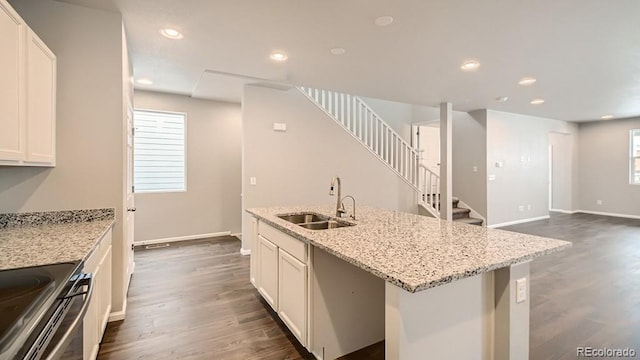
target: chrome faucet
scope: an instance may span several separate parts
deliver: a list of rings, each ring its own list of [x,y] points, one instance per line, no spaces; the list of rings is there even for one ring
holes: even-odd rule
[[[346,195],[346,196],[342,198],[341,203],[341,207],[344,213],[346,213],[347,212],[344,206],[344,200],[348,198],[351,198],[353,202],[353,211],[351,215],[349,216],[352,220],[356,220],[356,204],[355,199],[354,197],[350,195]]]
[[[334,195],[334,189],[336,186],[336,182],[337,184],[337,192],[336,213],[335,217],[341,217],[345,212],[345,211],[341,206],[341,182],[339,177],[336,176],[332,179],[330,187],[329,195],[332,196]]]

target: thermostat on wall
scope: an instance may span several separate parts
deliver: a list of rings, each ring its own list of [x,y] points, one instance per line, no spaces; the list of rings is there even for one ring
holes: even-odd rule
[[[276,131],[286,131],[286,123],[274,123],[273,126],[273,130]]]

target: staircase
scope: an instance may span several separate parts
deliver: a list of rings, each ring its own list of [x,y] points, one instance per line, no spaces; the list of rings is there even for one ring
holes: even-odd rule
[[[305,87],[296,87],[300,92],[325,113],[415,190],[418,194],[418,201],[419,209],[426,211],[431,217],[440,218],[440,178],[438,174],[420,163],[420,153],[409,144],[363,101],[359,97],[343,93]],[[469,224],[482,225],[484,220],[470,217],[471,210],[467,208],[458,208],[459,199],[453,198],[453,220]]]

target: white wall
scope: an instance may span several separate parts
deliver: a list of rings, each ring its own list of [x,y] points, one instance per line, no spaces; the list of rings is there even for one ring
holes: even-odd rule
[[[579,127],[579,148],[580,152],[579,165],[579,174],[580,182],[579,193],[581,210],[640,216],[640,185],[629,185],[629,159],[630,155],[629,130],[634,129],[640,129],[640,118],[622,120],[602,121],[587,123],[581,123]],[[603,205],[597,205],[597,200],[601,200]]]
[[[187,191],[167,193],[136,193],[135,242],[141,241],[224,232],[240,233],[241,229],[241,112],[239,104],[192,99],[186,96],[140,91],[136,90],[134,96],[134,104],[137,109],[170,111],[186,113],[186,165]]]
[[[250,216],[244,212],[246,208],[282,205],[335,204],[337,198],[327,195],[332,176],[341,176],[343,196],[351,193],[355,198],[358,206],[364,204],[388,209],[417,212],[416,195],[410,187],[377,158],[356,141],[337,124],[295,89],[286,91],[254,86],[245,86],[242,120],[243,124],[243,230],[242,247],[249,250],[251,238]],[[276,132],[271,129],[274,122],[287,123],[287,132]],[[249,177],[256,177],[257,186],[249,185]]]
[[[544,216],[548,215],[548,180],[549,168],[548,155],[549,133],[556,132],[576,135],[579,128],[576,124],[555,120],[489,110],[487,110],[487,176],[495,175],[495,181],[487,181],[487,221],[490,225]],[[571,171],[576,172],[577,164],[573,165]],[[501,162],[503,166],[497,167],[496,162]],[[519,210],[519,206],[524,206],[524,211]],[[576,186],[574,181],[571,191]]]
[[[479,110],[471,113],[454,112],[453,117],[453,195],[458,198],[486,218],[487,212],[487,110]]]
[[[56,168],[0,167],[0,212],[22,212],[111,207],[116,208],[116,225],[113,233],[114,251],[114,280],[114,285],[113,312],[121,311],[125,294],[119,279],[124,278],[122,265],[123,221],[123,176],[124,162],[122,110],[123,106],[122,19],[120,14],[87,8],[49,0],[14,0],[11,4],[57,56],[57,155]]]

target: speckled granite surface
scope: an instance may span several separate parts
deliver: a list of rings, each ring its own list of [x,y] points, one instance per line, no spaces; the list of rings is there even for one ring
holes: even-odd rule
[[[324,230],[309,230],[281,219],[276,215],[309,212],[330,215],[336,210],[330,206],[302,206],[290,207],[253,208],[246,211],[267,223],[299,239],[309,243],[410,292],[416,292],[528,260],[570,247],[570,242],[447,221],[407,213],[364,207],[357,207],[358,219],[355,226]]]
[[[0,270],[31,266],[35,266],[63,262],[83,260],[91,253],[100,239],[110,228],[114,222],[114,209],[97,209],[91,210],[52,212],[42,213],[44,216],[38,217],[38,213],[18,214],[0,214],[4,219],[9,218],[22,220],[12,220],[5,223],[10,225],[0,226]],[[19,215],[14,217],[9,215]]]
[[[65,223],[94,221],[114,219],[115,209],[111,208],[104,208],[100,209],[92,209],[72,210],[62,211],[40,212],[18,213],[6,213],[0,214],[0,228],[28,225],[57,224]]]

